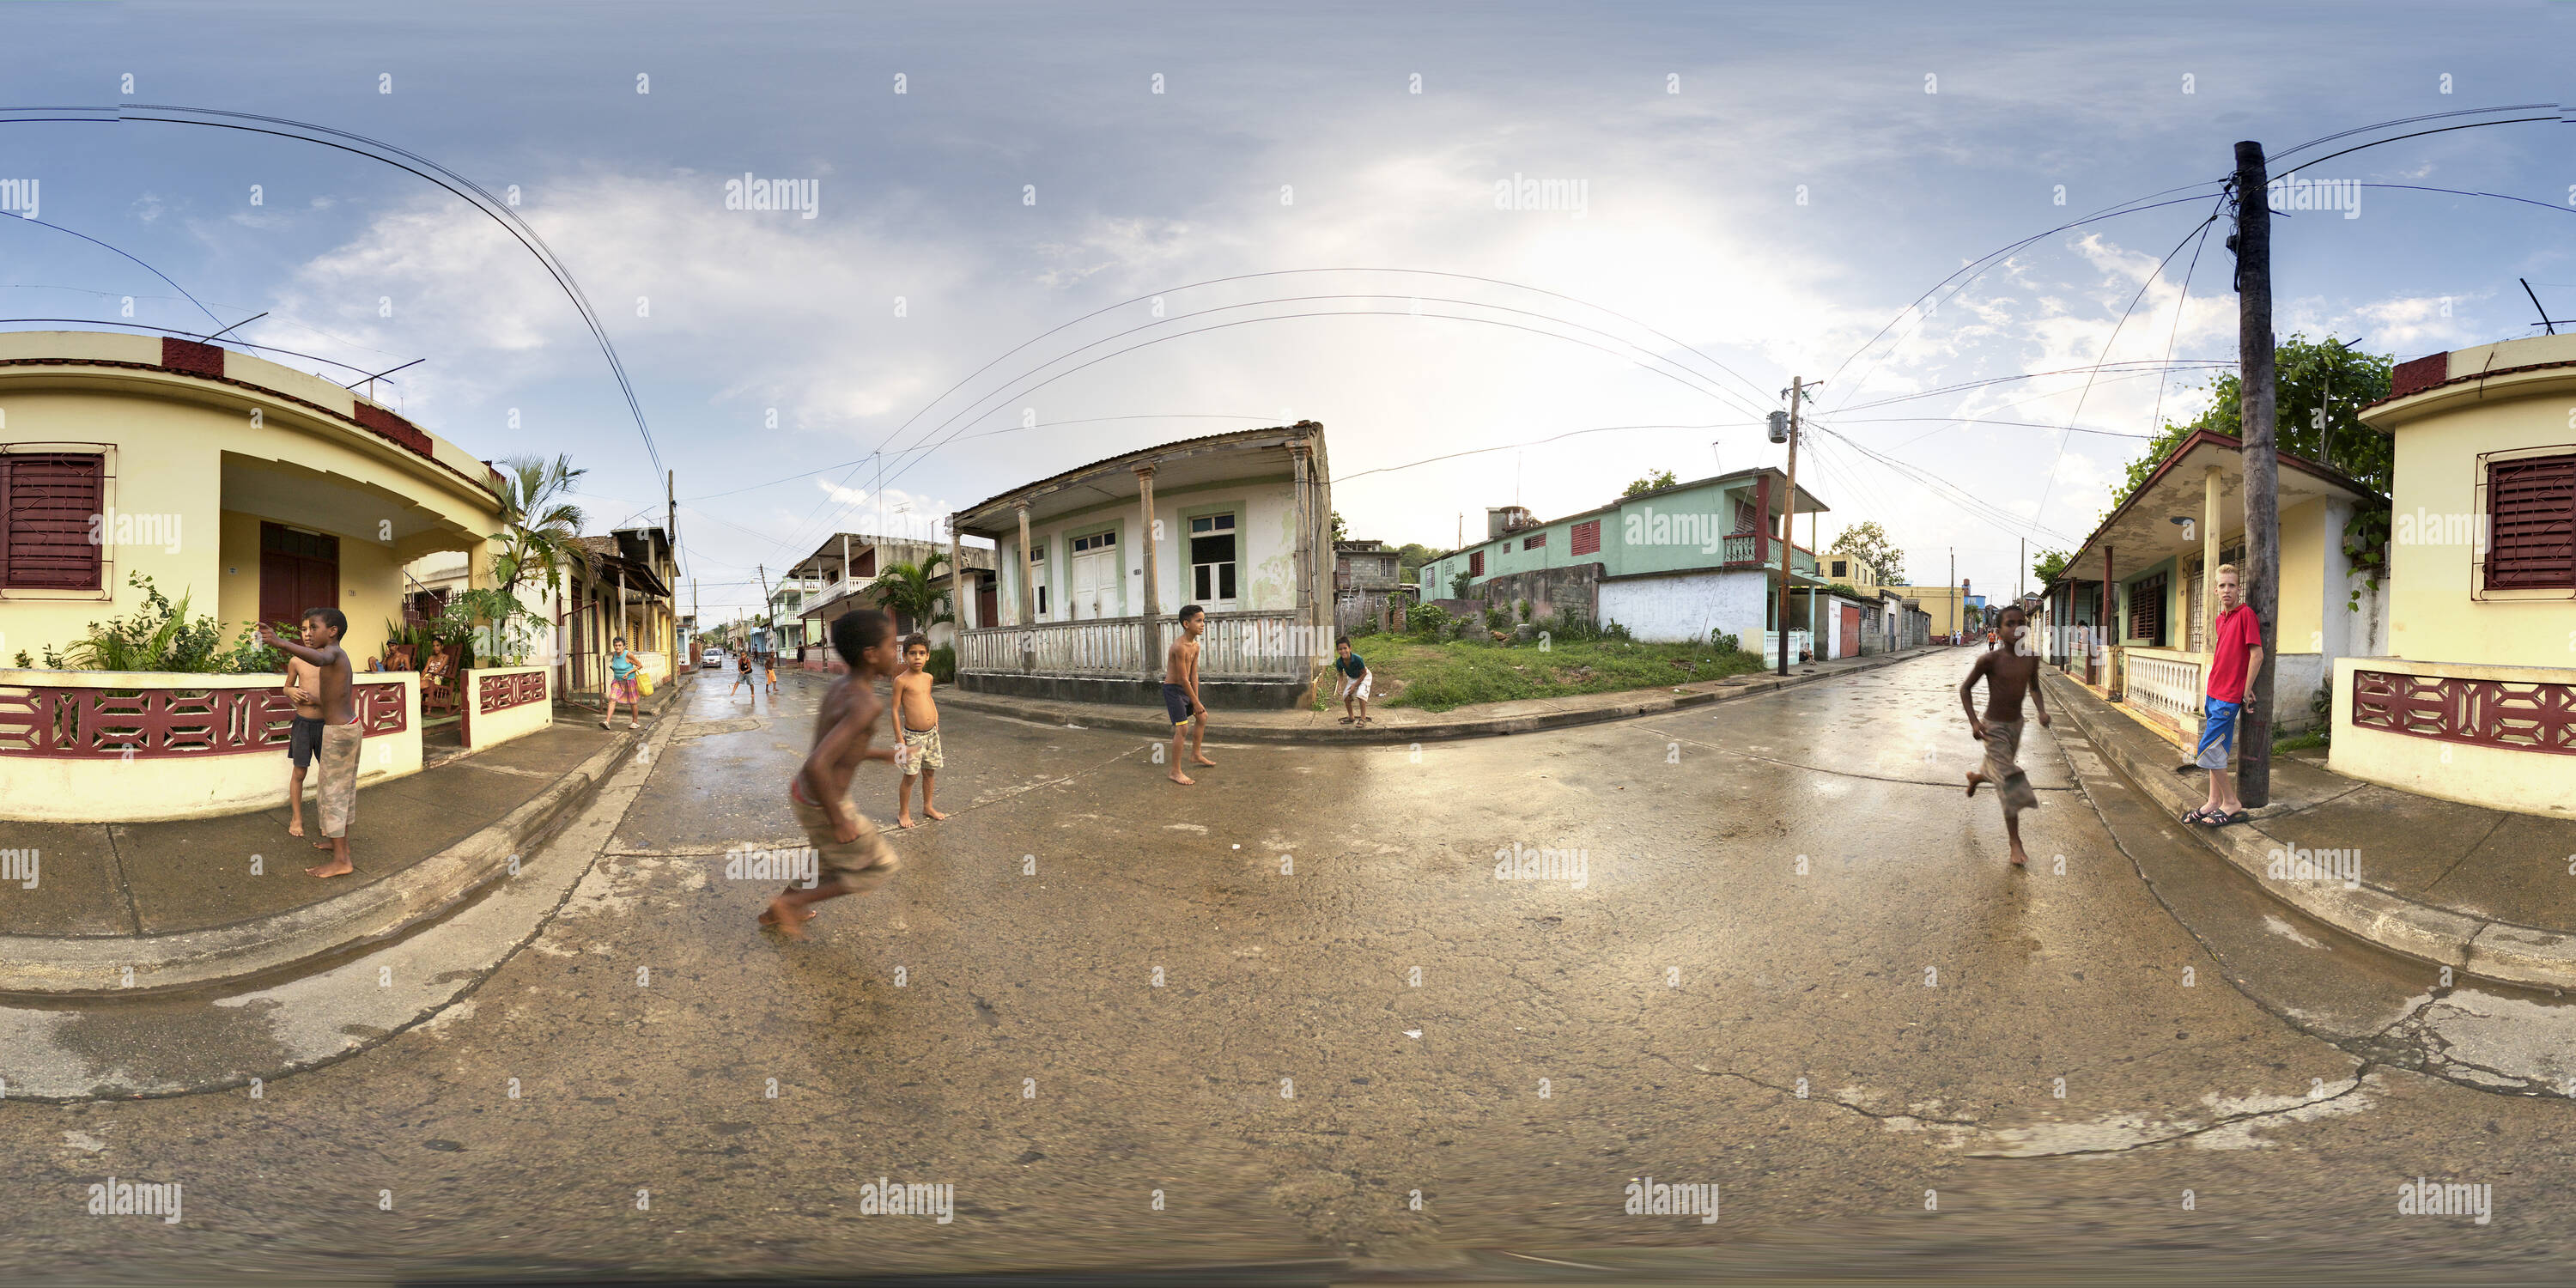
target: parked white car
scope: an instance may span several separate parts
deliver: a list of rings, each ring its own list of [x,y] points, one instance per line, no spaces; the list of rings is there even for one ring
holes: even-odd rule
[[[703,650],[701,664],[702,669],[711,669],[723,666],[729,660],[724,650],[720,648],[708,648]]]

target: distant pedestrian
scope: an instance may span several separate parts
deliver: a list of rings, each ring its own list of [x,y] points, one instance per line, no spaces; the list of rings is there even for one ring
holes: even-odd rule
[[[1166,678],[1162,690],[1168,715],[1173,725],[1170,780],[1183,786],[1196,783],[1182,769],[1181,756],[1184,730],[1188,732],[1191,763],[1211,767],[1217,764],[1202,754],[1206,709],[1201,699],[1198,669],[1201,637],[1207,627],[1203,607],[1192,603],[1184,607],[1177,618],[1182,634],[1168,649]]]
[[[2238,721],[2252,701],[2248,680],[2259,671],[2263,657],[2261,626],[2252,607],[2242,601],[2241,574],[2233,564],[2221,564],[2216,573],[2220,610],[2212,626],[2213,649],[2205,686],[2204,725],[2194,764],[2210,772],[2209,796],[2202,807],[2182,815],[2183,822],[2216,827],[2244,822],[2249,817],[2227,771],[2228,757],[2234,746]]]
[[[610,672],[607,713],[602,722],[602,729],[611,728],[619,702],[624,702],[629,709],[630,729],[637,728],[640,711],[640,693],[637,677],[641,667],[640,660],[629,650],[623,636],[612,639],[608,665]]]
[[[774,697],[779,693],[779,684],[777,670],[777,655],[774,650],[763,654],[762,660],[765,671],[767,693]]]
[[[306,834],[304,825],[303,792],[308,765],[318,756],[325,723],[319,697],[319,671],[313,664],[290,655],[282,690],[293,705],[289,742],[290,775],[288,792],[290,809],[289,836],[302,837]]]
[[[900,747],[897,825],[907,829],[915,826],[910,814],[911,787],[915,778],[920,780],[923,814],[928,820],[943,820],[949,816],[937,810],[932,801],[936,772],[945,766],[938,714],[932,695],[933,677],[927,668],[931,649],[925,635],[915,633],[903,641],[905,665],[893,681],[892,692],[897,738]]]
[[[1367,705],[1373,686],[1373,676],[1364,659],[1354,652],[1348,636],[1337,638],[1335,668],[1340,677],[1339,699],[1345,703],[1346,715],[1340,720],[1342,724],[1368,724]]]
[[[1985,756],[1980,768],[1967,772],[1967,795],[1973,799],[1979,786],[1989,782],[1997,784],[2010,845],[2010,862],[2017,867],[2026,866],[2027,858],[2018,829],[2018,813],[2040,804],[2017,759],[2023,731],[2022,704],[2026,693],[2036,706],[2039,724],[2045,729],[2050,723],[2042,691],[2037,684],[2039,662],[2036,653],[2020,645],[2027,628],[2026,616],[2017,605],[2003,608],[1999,633],[2005,647],[1982,652],[1959,690],[1975,739],[1984,745]],[[1987,682],[1988,704],[1981,720],[1973,703],[1973,688],[1981,677]]]
[[[790,886],[771,899],[758,921],[792,939],[802,939],[811,903],[877,889],[898,870],[898,858],[850,798],[853,771],[864,760],[896,761],[897,748],[875,749],[870,744],[883,707],[873,691],[876,680],[892,676],[901,664],[891,619],[881,611],[861,608],[832,621],[831,643],[848,669],[829,687],[819,707],[811,751],[790,785],[790,806],[818,855],[818,884],[808,891]]]
[[[267,623],[259,627],[260,642],[313,665],[318,678],[318,701],[324,722],[319,746],[319,817],[324,839],[314,843],[314,848],[329,850],[333,856],[329,863],[306,869],[308,875],[322,879],[354,872],[347,833],[353,819],[364,728],[357,720],[351,662],[340,642],[347,627],[345,615],[335,606],[308,609],[301,620],[301,642],[284,642]]]

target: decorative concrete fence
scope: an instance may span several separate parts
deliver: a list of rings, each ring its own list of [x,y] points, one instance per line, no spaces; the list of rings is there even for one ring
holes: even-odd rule
[[[133,822],[217,816],[282,805],[293,707],[282,691],[283,676],[0,669],[0,820],[65,822]],[[360,786],[418,773],[423,760],[417,672],[356,674],[357,721],[365,730],[359,778]]]
[[[2333,733],[2328,764],[2337,773],[2419,794],[2553,818],[2576,817],[2576,668],[2547,668],[2344,657],[2333,662]]]
[[[486,748],[550,727],[553,720],[551,674],[547,667],[471,668],[464,673],[460,703],[462,744],[469,748]]]
[[[2126,646],[2124,701],[2172,728],[2181,738],[2197,743],[2205,715],[2204,655],[2176,650]]]

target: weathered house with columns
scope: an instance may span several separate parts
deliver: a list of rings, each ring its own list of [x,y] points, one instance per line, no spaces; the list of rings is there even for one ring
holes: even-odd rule
[[[1329,470],[1323,426],[1305,420],[1293,425],[1181,440],[1087,464],[996,496],[951,516],[951,541],[977,536],[994,541],[997,584],[991,600],[966,599],[959,635],[958,684],[966,690],[1078,701],[1158,703],[1167,649],[1177,635],[1177,614],[1184,605],[1198,604],[1210,617],[1201,652],[1202,697],[1212,709],[1286,708],[1311,701],[1315,679],[1332,657],[1334,597]]]

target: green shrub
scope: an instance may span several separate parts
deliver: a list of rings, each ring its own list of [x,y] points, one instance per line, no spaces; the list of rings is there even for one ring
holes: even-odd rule
[[[1508,609],[1500,606],[1490,606],[1483,612],[1483,620],[1487,631],[1507,631],[1513,624],[1513,619]]]
[[[1603,625],[1600,632],[1601,639],[1623,643],[1634,641],[1628,628],[1622,623],[1611,621]]]
[[[63,661],[70,669],[225,674],[255,673],[277,669],[277,653],[258,643],[254,627],[245,625],[229,647],[223,644],[221,623],[209,616],[188,617],[190,597],[185,594],[174,606],[147,575],[129,574],[129,585],[143,590],[146,601],[129,617],[90,623],[83,637],[68,647],[59,660],[47,647],[47,662]]]
[[[1711,629],[1709,641],[1713,651],[1721,655],[1733,654],[1742,651],[1739,638],[1736,634]]]
[[[1448,611],[1436,605],[1422,604],[1407,609],[1406,622],[1408,631],[1413,634],[1437,638],[1447,633],[1452,617]]]
[[[944,645],[931,650],[926,668],[936,684],[954,684],[956,680],[956,651],[953,645]]]

